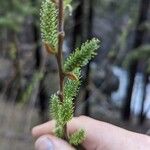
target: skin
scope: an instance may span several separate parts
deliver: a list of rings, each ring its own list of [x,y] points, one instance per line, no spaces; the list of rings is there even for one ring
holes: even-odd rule
[[[82,117],[77,117],[72,119],[68,124],[68,133],[72,133],[78,129],[84,129],[86,132],[86,138],[82,145],[87,150],[149,150],[150,148],[150,137],[148,136],[132,132],[126,130],[112,125],[104,122],[98,121],[89,117],[81,116]],[[66,142],[54,136],[54,134],[53,130],[55,125],[55,121],[50,121],[46,123],[38,126],[37,126],[32,129],[32,133],[33,137],[37,138],[36,142],[35,143],[35,149],[39,150],[46,150],[46,149],[44,149],[44,145],[42,141],[43,139],[47,139],[51,141],[53,149],[56,150],[73,150],[74,148],[72,147]],[[47,150],[49,150],[50,150],[50,148],[48,149],[47,147]]]

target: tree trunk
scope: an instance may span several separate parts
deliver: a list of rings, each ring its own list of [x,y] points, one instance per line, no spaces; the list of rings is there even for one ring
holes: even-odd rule
[[[13,59],[14,75],[12,78],[12,79],[9,80],[7,85],[6,88],[6,95],[9,100],[11,97],[11,101],[15,102],[19,101],[20,95],[20,94],[22,91],[22,87],[21,83],[22,77],[20,65],[20,51],[19,51],[20,49],[17,35],[14,31],[13,33],[12,31],[13,43],[15,47],[15,58]]]
[[[147,20],[149,7],[150,1],[150,0],[141,0],[139,11],[139,18],[137,24],[137,26],[135,32],[135,37],[133,47],[133,49],[138,47],[142,44],[144,37],[144,35],[146,31],[147,30],[143,29],[140,28],[143,23]],[[130,118],[130,111],[131,111],[130,109],[132,94],[134,83],[134,81],[136,73],[138,63],[139,62],[135,61],[130,65],[129,72],[129,84],[127,90],[128,93],[127,94],[123,110],[122,114],[123,120],[129,120]]]
[[[76,9],[73,14],[74,18],[74,25],[73,34],[72,45],[72,49],[74,50],[78,44],[83,42],[83,29],[82,31],[83,27],[83,19],[84,11],[83,13],[84,9],[84,0],[77,0],[75,1],[79,4],[78,5]]]
[[[142,68],[144,69],[143,72],[144,75],[143,80],[143,94],[141,107],[141,111],[139,115],[139,123],[141,126],[144,122],[146,117],[146,115],[144,111],[144,107],[147,91],[146,93],[146,89],[148,82],[148,80],[149,76],[146,71],[146,67]]]
[[[90,116],[90,105],[89,107],[90,103],[89,101],[90,91],[89,87],[90,81],[90,66],[92,61],[90,61],[87,66],[85,72],[86,77],[85,80],[85,95],[84,99],[85,103],[85,115]],[[89,0],[89,9],[88,24],[87,28],[88,34],[88,39],[91,39],[92,37],[93,21],[93,6],[94,0]]]
[[[73,36],[72,41],[72,50],[74,51],[77,46],[83,42],[83,24],[84,8],[84,0],[77,0],[75,1],[78,5],[73,14],[74,26],[72,36]],[[74,107],[75,109],[73,110],[76,110],[77,102],[76,98],[77,99],[76,97],[74,100]],[[74,112],[75,114],[75,111]]]
[[[35,58],[35,70],[41,72],[43,74],[43,78],[39,81],[39,85],[38,94],[37,92],[39,99],[38,105],[39,107],[39,114],[41,121],[41,122],[45,122],[48,118],[47,116],[48,104],[48,97],[45,91],[45,88],[43,84],[44,79],[46,75],[45,68],[45,61],[43,55],[42,48],[40,44],[40,33],[39,28],[35,23],[38,18],[35,16],[33,16],[33,26],[32,24],[34,39],[34,43],[36,44],[35,55],[34,54]],[[37,0],[32,0],[33,7],[34,6],[35,6],[37,2]]]

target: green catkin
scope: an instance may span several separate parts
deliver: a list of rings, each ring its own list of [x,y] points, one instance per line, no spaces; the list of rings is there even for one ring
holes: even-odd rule
[[[88,40],[88,41],[81,45],[81,47],[76,49],[75,52],[72,53],[67,59],[64,66],[66,72],[67,71],[72,71],[76,68],[78,67],[82,67],[86,65],[89,61],[90,60],[96,55],[96,51],[99,47],[99,40],[95,38],[91,39],[93,40]]]
[[[58,41],[58,20],[57,22],[58,14],[58,9],[56,7],[55,3],[53,3],[53,2],[49,0],[44,0],[46,1],[43,1],[41,8],[40,18],[41,22],[40,27],[41,25],[41,34],[43,41],[44,42],[48,44],[52,47],[56,49],[57,49]]]
[[[83,142],[85,138],[85,134],[86,135],[84,130],[82,129],[80,130],[79,130],[74,133],[70,136],[69,143],[72,145],[76,146],[80,144],[82,140]]]

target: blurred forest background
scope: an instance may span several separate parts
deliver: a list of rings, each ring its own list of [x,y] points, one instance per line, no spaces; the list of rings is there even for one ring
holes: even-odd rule
[[[73,12],[68,8],[66,18],[65,28],[66,34],[66,38],[64,46],[64,55],[65,57],[84,41],[93,37],[98,37],[101,41],[101,47],[96,58],[90,62],[88,66],[84,68],[82,86],[75,102],[75,115],[79,115],[83,114],[94,118],[112,123],[130,130],[146,134],[150,127],[150,38],[150,0],[72,0]],[[41,41],[40,34],[40,24],[39,17],[40,7],[42,0],[0,0],[0,127],[0,150],[16,150],[20,149],[25,150],[33,150],[33,140],[30,133],[31,128],[35,125],[39,124],[48,120],[49,116],[48,111],[49,98],[51,94],[57,91],[58,87],[58,78],[57,65],[54,58],[46,53]]]

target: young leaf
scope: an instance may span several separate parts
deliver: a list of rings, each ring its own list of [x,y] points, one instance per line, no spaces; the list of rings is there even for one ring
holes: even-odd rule
[[[74,53],[71,54],[67,59],[64,65],[64,68],[67,73],[67,71],[69,72],[73,71],[76,68],[81,67],[87,64],[90,59],[92,58],[94,58],[92,57],[96,55],[96,51],[99,47],[99,40],[94,38],[92,40],[88,41],[83,44],[82,44],[81,48],[77,48]]]
[[[41,35],[44,42],[45,43],[46,43],[52,47],[56,50],[57,49],[58,39],[58,20],[57,22],[58,15],[58,11],[56,7],[56,4],[50,0],[46,0],[42,3],[40,17],[41,22],[40,26],[41,24]]]
[[[66,78],[67,77],[71,80],[78,80],[78,78],[75,74],[71,72],[66,72],[68,73],[65,73]]]
[[[56,52],[55,48],[54,48],[48,44],[47,43],[43,44],[45,45],[46,51],[50,54],[55,54]]]

